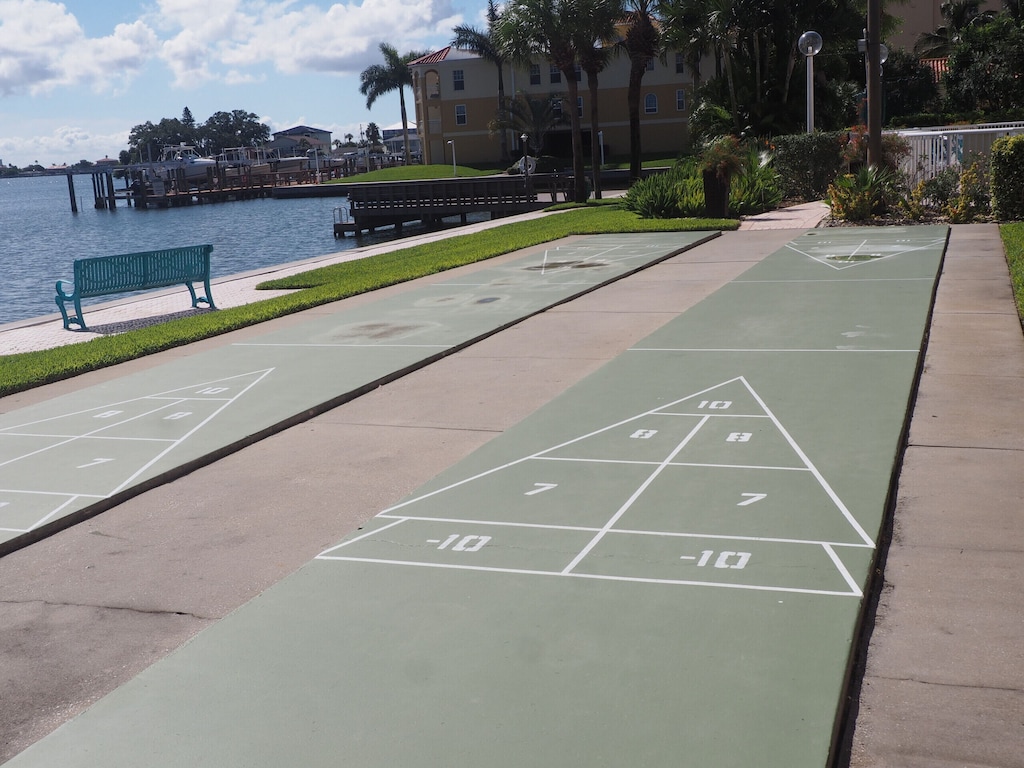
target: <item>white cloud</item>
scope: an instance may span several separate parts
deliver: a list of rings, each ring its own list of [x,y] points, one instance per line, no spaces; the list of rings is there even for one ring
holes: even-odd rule
[[[0,97],[27,92],[34,95],[50,92],[59,87],[85,85],[98,92],[106,90],[115,83],[129,80],[144,64],[155,48],[156,35],[142,22],[118,25],[110,36],[88,39],[77,20],[62,4],[41,0],[0,0]]]
[[[94,161],[107,155],[113,147],[123,147],[127,145],[128,130],[103,135],[91,133],[87,130],[77,126],[64,125],[57,128],[47,135],[34,134],[26,137],[0,137],[0,156],[4,163],[13,162],[17,165],[23,166],[36,161],[45,166],[53,164],[72,163],[83,159]]]

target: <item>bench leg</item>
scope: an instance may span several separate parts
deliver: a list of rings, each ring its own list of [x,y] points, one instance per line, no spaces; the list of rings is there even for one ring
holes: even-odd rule
[[[88,330],[82,317],[82,312],[80,304],[80,300],[76,297],[73,301],[75,308],[75,314],[70,317],[65,306],[65,300],[59,295],[55,297],[55,301],[61,313],[63,320],[63,326],[65,330],[72,330],[71,325],[77,325],[79,330],[84,331]]]
[[[199,304],[204,304],[211,309],[216,309],[212,299],[212,293],[210,287],[209,280],[204,280],[205,296],[199,296],[191,282],[186,283],[191,295],[193,308],[200,308]]]

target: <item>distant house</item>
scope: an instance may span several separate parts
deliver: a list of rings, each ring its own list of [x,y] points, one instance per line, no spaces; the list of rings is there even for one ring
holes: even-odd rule
[[[382,142],[389,154],[403,155],[405,151],[403,124],[399,123],[383,128],[381,132]],[[416,124],[410,122],[408,127],[409,133],[410,153],[413,158],[417,157],[421,154],[420,142]]]
[[[307,126],[297,126],[286,130],[273,133],[273,139],[265,145],[269,149],[277,149],[281,157],[304,156],[308,150],[316,149],[323,154],[331,154],[331,132]]]

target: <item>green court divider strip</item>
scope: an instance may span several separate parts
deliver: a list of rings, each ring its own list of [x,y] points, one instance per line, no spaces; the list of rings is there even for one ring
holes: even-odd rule
[[[10,762],[12,768],[43,766],[411,766],[466,767],[685,765],[820,768],[831,763],[857,633],[901,448],[948,230],[942,227],[813,231],[760,263],[227,618]]]

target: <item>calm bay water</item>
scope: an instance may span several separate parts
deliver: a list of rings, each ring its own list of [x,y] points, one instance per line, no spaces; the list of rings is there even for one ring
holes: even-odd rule
[[[71,213],[66,176],[6,179],[0,179],[0,324],[55,313],[55,283],[57,279],[71,280],[73,259],[207,243],[214,244],[210,267],[214,276],[222,276],[332,253],[395,238],[393,230],[382,230],[373,236],[333,238],[333,209],[346,203],[341,197],[288,200],[262,199],[166,209],[138,210],[121,202],[115,211],[93,209],[91,176],[75,176],[75,189],[80,213]],[[418,230],[405,227],[406,236]]]

